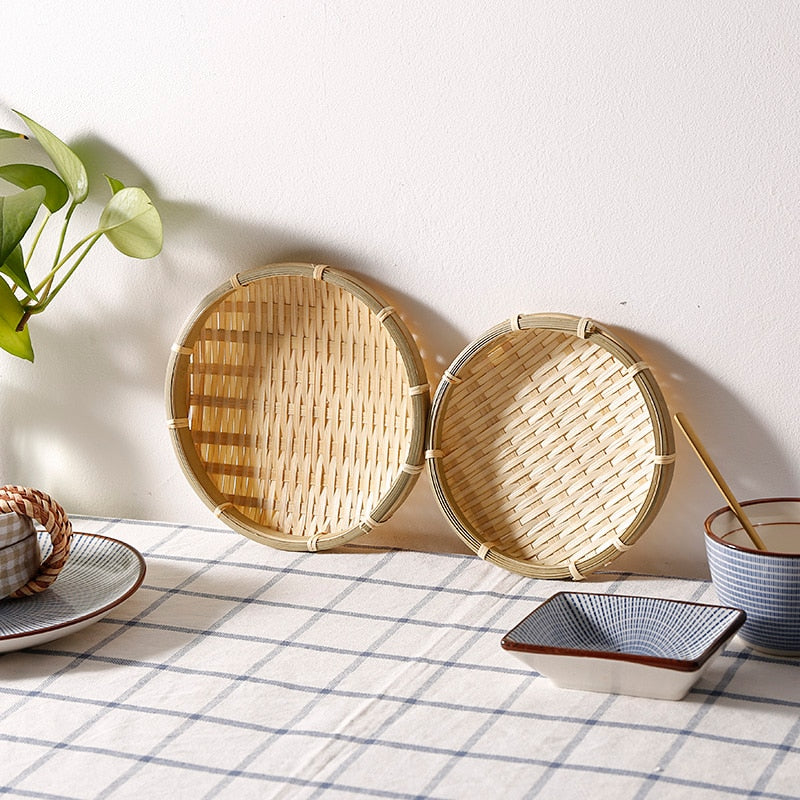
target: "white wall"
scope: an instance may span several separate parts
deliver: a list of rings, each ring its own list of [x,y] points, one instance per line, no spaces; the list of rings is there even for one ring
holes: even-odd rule
[[[204,523],[213,519],[189,488],[174,459],[164,425],[163,382],[168,350],[183,320],[202,297],[236,271],[287,258],[324,262],[355,272],[401,307],[434,373],[482,330],[516,313],[559,311],[592,317],[617,331],[651,364],[672,409],[689,414],[741,498],[800,493],[796,312],[798,295],[800,7],[790,2],[475,2],[192,2],[45,2],[5,4],[0,127],[14,127],[16,107],[52,129],[101,170],[147,187],[164,215],[166,245],[155,262],[128,262],[103,242],[48,313],[33,321],[37,360],[32,367],[0,354],[0,477],[50,491],[72,512]],[[722,501],[681,438],[673,490],[657,520],[620,566],[703,575],[702,518]],[[382,534],[429,547],[461,548],[435,507],[425,478]]]

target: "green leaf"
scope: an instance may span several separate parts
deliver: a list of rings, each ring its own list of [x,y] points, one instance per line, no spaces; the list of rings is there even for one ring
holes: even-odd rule
[[[119,251],[131,257],[144,259],[156,256],[161,250],[163,242],[163,231],[160,217],[155,207],[145,192],[138,187],[125,187],[116,192],[109,201],[101,214],[99,232],[104,234]]]
[[[35,360],[27,324],[21,332],[16,329],[24,314],[24,310],[21,304],[4,280],[0,280],[0,347],[13,355],[31,361]]]
[[[0,178],[5,180],[23,189],[27,189],[37,185],[45,188],[46,193],[44,203],[50,212],[55,212],[64,206],[69,197],[69,192],[65,183],[52,171],[42,166],[25,164],[12,164],[0,166]]]
[[[109,184],[113,195],[125,188],[125,185],[120,181],[112,177],[107,174],[103,174]]]
[[[17,115],[23,119],[52,161],[68,188],[76,204],[84,201],[88,195],[88,178],[84,165],[75,153],[61,140],[45,128],[23,114],[17,111]]]
[[[22,249],[20,245],[17,245],[5,262],[0,268],[0,272],[10,277],[15,284],[21,287],[30,298],[35,302],[37,298],[31,286],[25,269]]]
[[[23,134],[16,132],[3,129],[0,129],[0,139],[13,138],[20,138],[25,139],[29,138]]]
[[[4,264],[22,239],[34,220],[46,194],[44,187],[40,186],[35,186],[24,191],[5,197],[0,196],[0,264]]]

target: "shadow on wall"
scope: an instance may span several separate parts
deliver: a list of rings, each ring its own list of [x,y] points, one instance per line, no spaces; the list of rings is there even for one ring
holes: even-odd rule
[[[119,393],[134,394],[140,389],[136,384],[137,372],[122,360],[114,342],[125,342],[131,329],[128,322],[115,321],[113,335],[108,335],[101,320],[79,324],[69,321],[69,336],[60,335],[58,322],[51,327],[40,324],[36,331],[37,361],[35,365],[23,364],[9,366],[31,372],[24,389],[18,385],[12,391],[4,392],[2,441],[4,447],[2,467],[4,481],[34,486],[50,493],[65,506],[83,513],[97,513],[97,501],[104,502],[112,485],[135,486],[144,479],[143,471],[135,458],[138,420],[122,416],[131,409],[119,400]]]
[[[158,190],[140,168],[123,154],[99,138],[89,137],[78,141],[74,150],[90,163],[109,165],[113,175],[126,183],[140,185],[151,195],[164,220],[165,239],[170,245],[160,257],[159,273],[151,282],[173,288],[192,272],[185,263],[177,264],[171,254],[181,251],[180,242],[189,239],[195,248],[213,254],[215,258],[205,273],[194,273],[197,282],[183,293],[186,309],[170,308],[154,315],[148,322],[165,326],[159,335],[146,337],[147,343],[161,343],[165,337],[172,340],[186,317],[205,296],[236,272],[284,261],[298,261],[327,264],[352,274],[397,308],[413,336],[422,355],[433,391],[445,368],[467,343],[466,339],[429,305],[405,294],[398,287],[380,283],[375,278],[375,265],[357,254],[336,250],[323,243],[315,243],[305,236],[225,217],[199,204],[173,202],[159,196]],[[90,180],[94,185],[105,180],[101,172],[90,173]]]
[[[798,494],[790,488],[795,468],[787,462],[782,448],[753,414],[714,378],[657,340],[645,337],[636,332],[617,328],[619,335],[627,341],[651,367],[671,413],[684,412],[703,441],[738,500],[782,494]],[[644,566],[647,570],[692,577],[707,577],[708,573],[703,536],[703,521],[714,510],[724,505],[724,500],[673,420],[676,443],[675,471],[668,495],[657,517],[634,548],[614,563],[621,569]]]

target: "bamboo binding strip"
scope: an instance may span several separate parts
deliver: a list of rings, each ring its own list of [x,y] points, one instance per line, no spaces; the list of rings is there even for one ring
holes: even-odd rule
[[[413,339],[396,311],[353,277],[325,265],[281,263],[239,274],[207,296],[186,322],[172,350],[167,377],[167,411],[171,436],[180,464],[196,492],[224,523],[252,539],[285,550],[324,550],[340,545],[384,522],[403,501],[424,468],[425,433],[430,401],[424,366]]]
[[[663,503],[673,472],[674,442],[669,412],[650,370],[630,348],[594,321],[561,314],[535,314],[518,316],[489,330],[457,356],[438,386],[432,404],[427,459],[435,493],[445,515],[463,541],[481,557],[504,568],[533,578],[579,579],[611,561],[640,537]]]

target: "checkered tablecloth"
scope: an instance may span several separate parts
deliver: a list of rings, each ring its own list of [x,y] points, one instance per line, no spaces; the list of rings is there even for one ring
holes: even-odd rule
[[[549,798],[795,798],[800,796],[800,661],[768,659],[732,642],[683,701],[658,701],[558,689],[500,648],[500,637],[545,598],[563,589],[652,595],[716,603],[712,587],[705,582],[605,572],[579,585],[526,579],[470,556],[389,550],[360,543],[339,552],[300,554],[271,550],[225,529],[79,518],[75,529],[109,535],[138,547],[149,567],[142,587],[106,618],[79,632],[41,646],[0,656],[0,794],[23,798]]]

